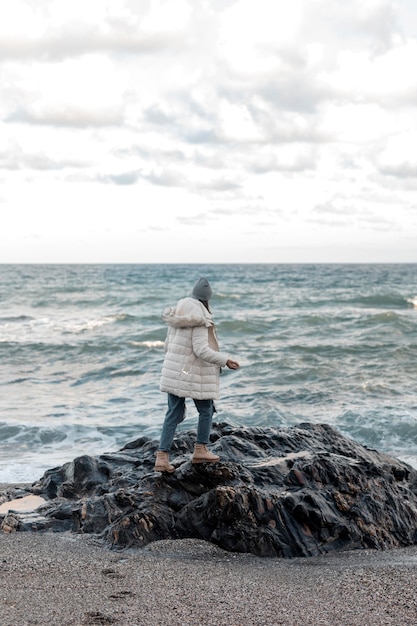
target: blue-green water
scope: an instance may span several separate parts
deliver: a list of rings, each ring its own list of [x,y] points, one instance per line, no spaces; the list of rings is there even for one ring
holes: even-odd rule
[[[98,265],[50,266],[0,265],[0,482],[33,481],[47,469],[85,453],[98,454],[116,449],[143,434],[158,437],[164,416],[166,397],[158,390],[166,328],[160,318],[163,309],[189,293],[196,278],[207,275],[213,288],[212,306],[222,350],[239,360],[242,367],[236,372],[225,370],[221,380],[221,397],[216,418],[239,424],[285,426],[305,421],[329,423],[361,443],[389,452],[417,466],[417,265]],[[182,430],[196,425],[192,402]]]

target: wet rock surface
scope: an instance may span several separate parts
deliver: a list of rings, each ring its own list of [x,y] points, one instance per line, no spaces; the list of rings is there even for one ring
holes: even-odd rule
[[[48,501],[34,512],[20,513],[12,509],[0,517],[3,531],[68,531],[98,535],[106,547],[117,549],[141,547],[158,540],[188,538],[204,539],[230,551],[249,552],[259,556],[296,557],[317,555],[331,551],[370,548],[380,549],[417,544],[417,470],[388,455],[366,448],[342,435],[328,425],[304,424],[285,429],[235,427],[225,423],[213,424],[211,450],[221,456],[220,463],[191,465],[191,457],[195,436],[194,430],[183,433],[175,440],[171,460],[177,470],[171,475],[153,472],[157,441],[143,437],[126,445],[122,450],[97,457],[84,456],[62,466],[47,471],[41,479],[26,489],[0,493],[0,502],[33,494],[41,496]]]

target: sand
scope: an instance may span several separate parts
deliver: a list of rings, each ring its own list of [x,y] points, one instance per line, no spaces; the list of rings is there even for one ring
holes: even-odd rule
[[[0,626],[48,625],[53,626],[106,624],[148,626],[178,626],[182,625],[229,626],[257,625],[314,626],[318,625],[337,626],[417,626],[416,584],[417,580],[417,547],[380,552],[364,551],[337,553],[305,559],[263,559],[252,555],[228,553],[210,544],[196,540],[163,541],[154,543],[141,550],[111,552],[102,547],[91,537],[66,533],[17,533],[0,535]]]
[[[70,533],[19,532],[7,534],[0,532],[0,626],[23,626],[36,624],[46,626],[78,626],[98,624],[114,624],[118,626],[370,626],[417,626],[417,546],[384,551],[364,550],[329,554],[318,557],[294,559],[266,559],[247,554],[230,553],[206,542],[192,539],[156,542],[140,550],[108,551],[95,537]]]

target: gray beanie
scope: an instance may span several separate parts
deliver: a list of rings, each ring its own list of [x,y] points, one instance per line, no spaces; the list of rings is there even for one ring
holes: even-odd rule
[[[205,301],[209,301],[212,295],[212,290],[210,284],[206,278],[199,278],[194,285],[192,292],[192,297],[199,300]]]

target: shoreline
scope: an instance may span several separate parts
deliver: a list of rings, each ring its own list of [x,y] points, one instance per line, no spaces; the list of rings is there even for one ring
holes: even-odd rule
[[[22,483],[4,483],[0,482],[0,495],[5,492],[10,492],[8,491],[23,489],[21,490],[30,489],[33,483],[24,482]]]

